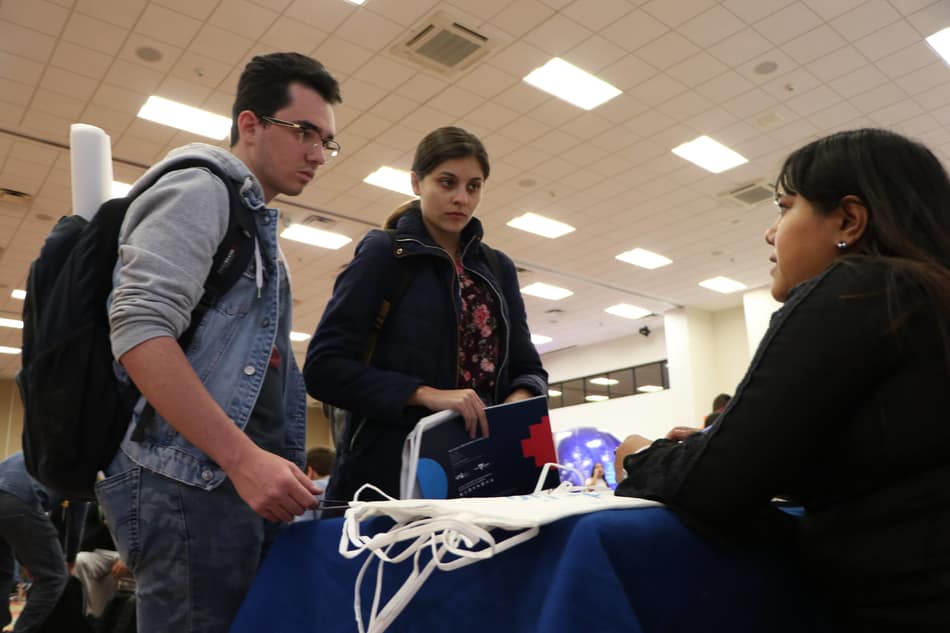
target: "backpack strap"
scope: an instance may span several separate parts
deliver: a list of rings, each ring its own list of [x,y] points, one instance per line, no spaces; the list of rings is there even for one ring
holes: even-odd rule
[[[188,327],[177,340],[183,350],[187,350],[204,316],[234,285],[249,265],[253,252],[256,236],[256,226],[252,211],[244,205],[239,187],[216,163],[201,159],[186,159],[173,165],[167,170],[157,176],[155,180],[169,172],[196,167],[206,168],[224,183],[229,193],[229,213],[228,228],[214,255],[211,268],[204,284],[204,293],[192,312]],[[155,411],[151,404],[147,402],[131,437],[132,441],[143,441],[145,428],[154,418]]]
[[[501,265],[500,260],[498,256],[498,252],[483,242],[479,243],[482,254],[486,260],[495,279],[503,299],[504,299],[504,289]]]
[[[369,365],[373,355],[380,334],[389,315],[404,295],[412,281],[414,275],[407,260],[401,257],[395,257],[396,261],[396,272],[397,278],[395,284],[391,286],[381,302],[374,320],[373,328],[367,337],[362,356],[362,360],[365,365]],[[479,242],[480,249],[490,268],[504,300],[504,293],[501,266],[497,251],[483,242]],[[386,229],[395,249],[394,238],[396,229]]]
[[[394,284],[389,287],[381,302],[374,320],[373,327],[366,339],[362,356],[362,360],[365,365],[369,365],[375,350],[378,338],[390,313],[399,302],[406,292],[414,276],[409,263],[405,258],[395,257],[396,261],[395,269],[396,279]],[[395,251],[394,237],[396,233],[395,229],[386,229]]]

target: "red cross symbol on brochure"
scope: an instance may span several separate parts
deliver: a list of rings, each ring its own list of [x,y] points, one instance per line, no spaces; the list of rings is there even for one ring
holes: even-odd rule
[[[522,452],[525,458],[534,458],[536,466],[540,468],[546,463],[551,462],[556,463],[557,460],[549,418],[548,416],[543,416],[539,423],[529,426],[530,436],[529,438],[521,440]]]

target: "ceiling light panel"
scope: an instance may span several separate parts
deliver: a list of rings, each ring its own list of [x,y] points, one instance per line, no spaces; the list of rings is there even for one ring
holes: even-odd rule
[[[508,226],[528,232],[548,238],[554,239],[575,231],[575,227],[569,225],[531,212],[526,213],[511,220],[506,224]]]
[[[620,90],[610,84],[559,58],[555,57],[544,65],[534,70],[523,78],[525,82],[583,109],[590,110],[621,94]]]
[[[347,236],[299,224],[292,224],[280,233],[281,237],[287,239],[304,243],[324,248],[336,250],[353,240]]]
[[[719,143],[710,137],[703,135],[689,142],[681,144],[672,150],[673,153],[689,161],[710,172],[718,174],[748,162],[746,158],[729,148]]]
[[[150,96],[138,113],[138,117],[168,126],[217,140],[222,140],[229,137],[232,119],[156,96]]]
[[[926,38],[927,43],[948,63],[950,63],[950,27],[947,27]]]
[[[552,300],[558,300],[563,299],[574,294],[573,292],[567,289],[538,282],[520,289],[522,293],[541,298]]]
[[[710,290],[724,294],[732,293],[746,289],[746,285],[738,281],[721,276],[716,277],[699,282],[699,285]]]
[[[669,258],[647,250],[639,248],[635,248],[627,251],[616,256],[616,259],[628,263],[647,269],[656,269],[673,263]]]
[[[621,303],[609,307],[605,309],[607,313],[624,318],[633,320],[641,318],[651,314],[651,311],[644,308],[629,304]]]
[[[364,178],[363,182],[409,196],[414,198],[415,194],[411,185],[411,177],[409,172],[404,171],[385,166],[384,165]]]

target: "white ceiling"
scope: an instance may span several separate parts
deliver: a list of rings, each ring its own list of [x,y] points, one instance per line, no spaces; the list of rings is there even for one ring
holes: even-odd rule
[[[295,221],[317,212],[355,241],[337,252],[284,241],[294,274],[295,329],[311,333],[329,296],[335,274],[351,255],[356,240],[404,199],[361,181],[383,163],[408,170],[417,140],[436,126],[458,124],[482,136],[492,158],[492,171],[478,213],[486,227],[486,242],[510,254],[525,270],[521,285],[541,281],[569,288],[576,294],[556,303],[526,296],[531,330],[554,338],[541,352],[628,335],[644,324],[604,314],[604,307],[624,301],[660,312],[677,305],[714,310],[739,305],[740,297],[717,295],[696,283],[721,274],[755,287],[768,283],[768,249],[761,236],[773,217],[768,201],[750,209],[724,201],[718,194],[773,176],[784,155],[804,142],[835,130],[883,125],[926,142],[947,163],[950,152],[950,70],[923,39],[950,24],[950,0],[491,0],[440,2],[433,0],[367,0],[361,8],[341,0],[0,0],[0,186],[32,195],[29,206],[0,203],[0,316],[14,317],[23,307],[8,292],[23,287],[29,263],[57,218],[70,209],[68,133],[71,122],[100,125],[112,136],[115,178],[130,182],[171,148],[200,138],[135,118],[147,95],[155,94],[228,115],[239,71],[254,54],[286,49],[313,54],[341,80],[344,104],[336,110],[342,153],[301,196],[276,202]],[[389,51],[436,9],[490,38],[496,46],[472,67],[452,77],[425,70]],[[557,55],[615,84],[624,94],[588,113],[525,84],[520,78]],[[748,157],[749,163],[718,176],[673,156],[670,149],[701,134],[710,135]],[[553,241],[509,228],[504,223],[529,210],[575,225],[575,232]],[[674,264],[651,272],[617,261],[613,256],[638,246],[673,258]],[[0,356],[0,376],[11,377],[19,365],[18,356]],[[0,345],[19,346],[19,331],[0,327]],[[160,50],[163,59],[149,63],[135,55],[142,45]],[[757,65],[774,61],[776,71],[759,75]]]

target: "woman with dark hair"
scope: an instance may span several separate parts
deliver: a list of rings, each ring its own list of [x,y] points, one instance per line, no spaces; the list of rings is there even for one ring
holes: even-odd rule
[[[937,158],[926,147],[888,131],[866,129],[839,133],[814,141],[790,155],[781,168],[775,192],[780,213],[764,237],[773,250],[772,295],[785,304],[776,314],[730,404],[712,428],[679,441],[629,436],[618,450],[618,474],[627,472],[616,493],[662,500],[700,530],[719,538],[776,537],[782,533],[769,499],[780,493],[804,505],[804,517],[790,526],[805,569],[826,597],[837,630],[884,631],[950,631],[950,391],[950,180]]]
[[[547,377],[530,337],[515,267],[509,257],[482,244],[483,229],[474,214],[490,171],[487,153],[478,138],[459,127],[444,127],[429,133],[418,145],[411,170],[412,189],[419,198],[399,207],[380,230],[370,231],[357,246],[353,260],[337,278],[331,298],[308,349],[304,374],[309,393],[316,398],[352,412],[338,452],[326,499],[348,500],[363,483],[372,483],[391,496],[398,496],[403,441],[419,418],[442,409],[460,413],[471,436],[488,432],[484,406],[545,395]]]
[[[591,490],[598,488],[609,488],[609,484],[607,482],[604,467],[601,462],[595,462],[592,468],[591,475],[584,481],[584,486]]]

